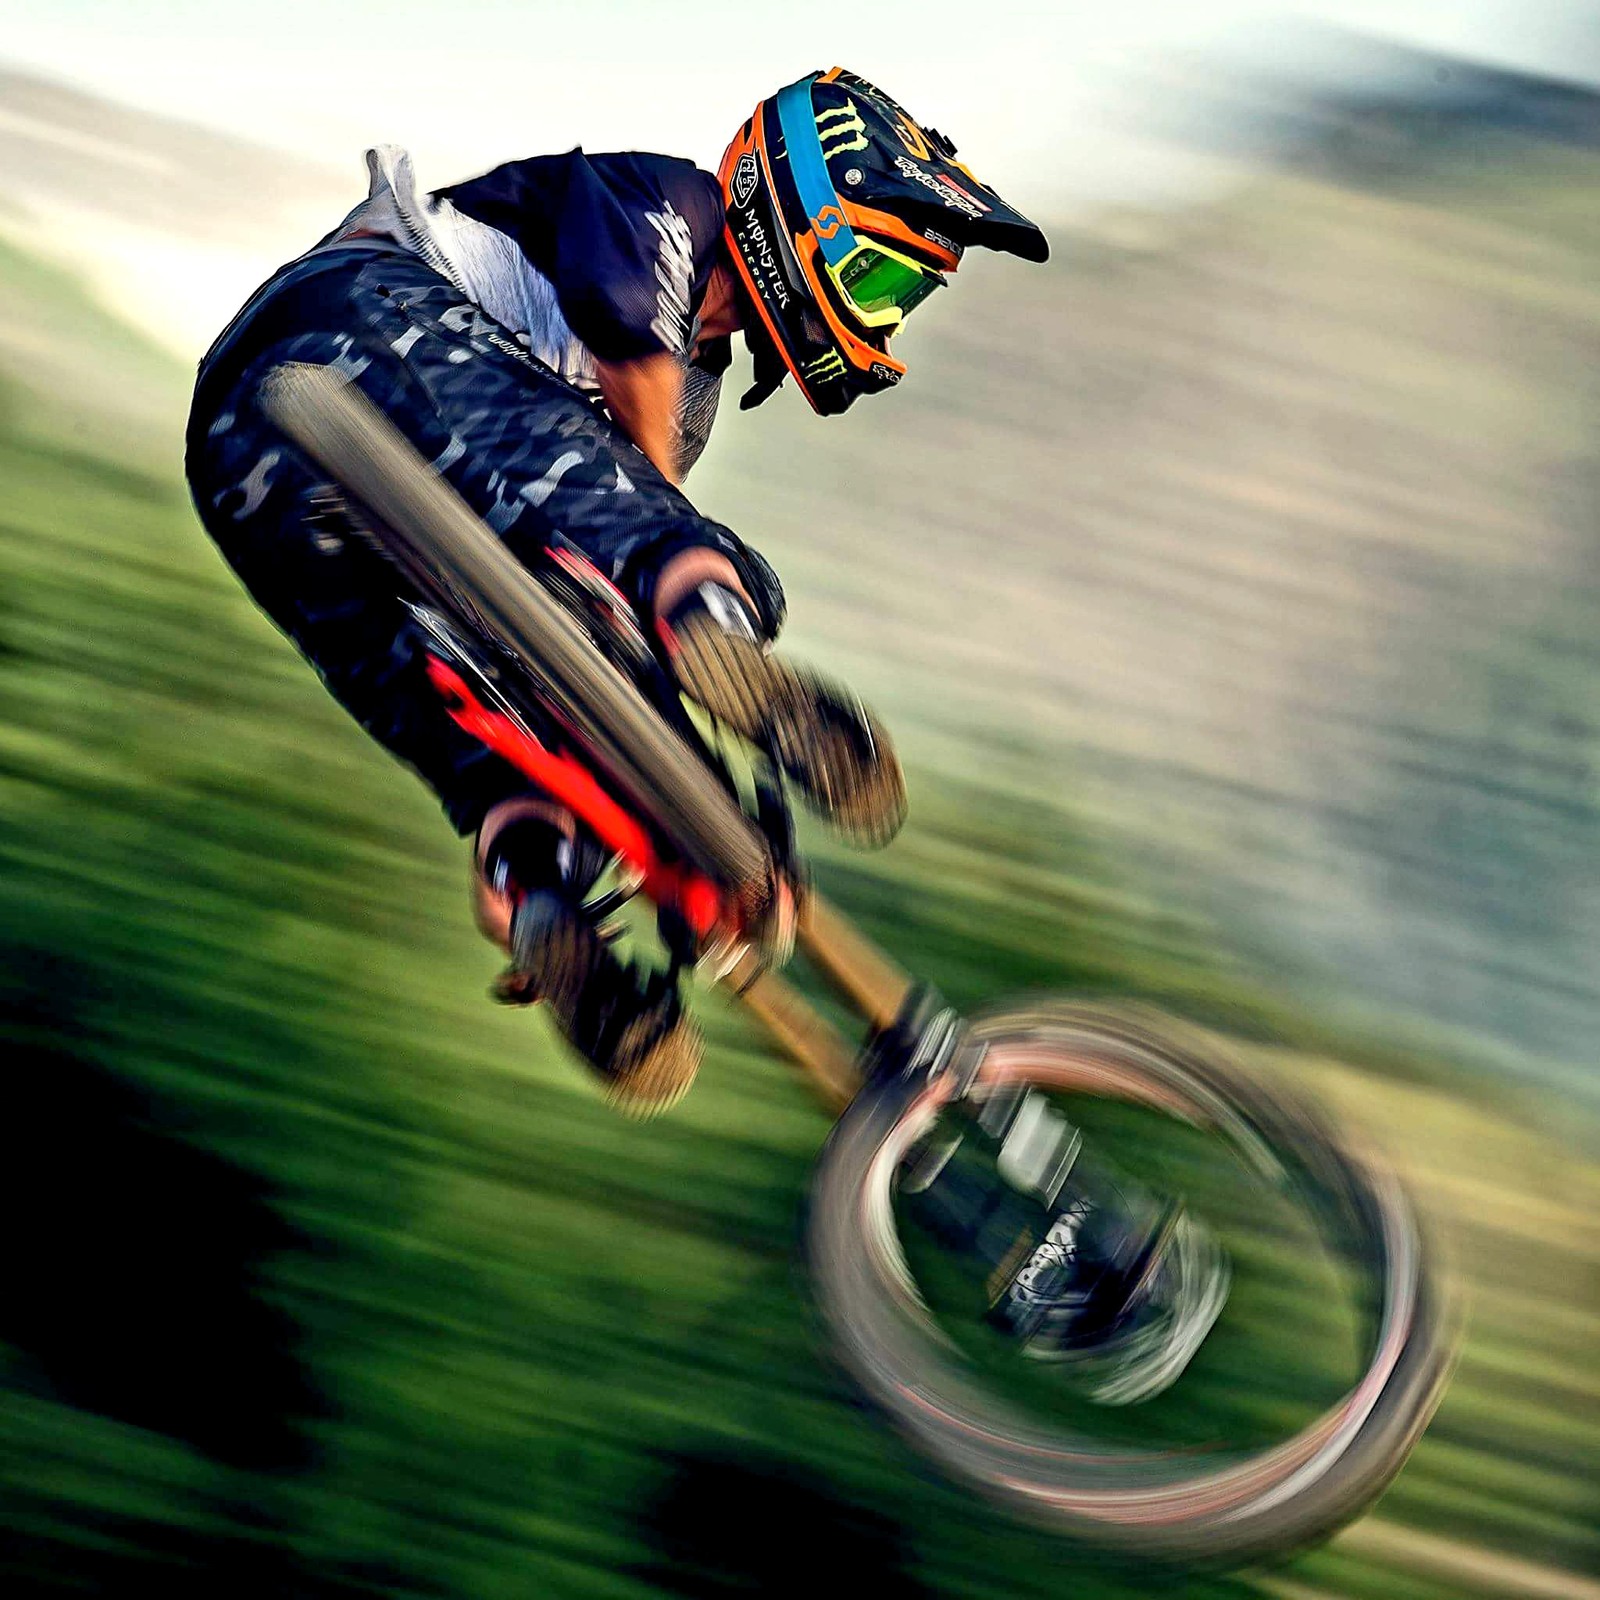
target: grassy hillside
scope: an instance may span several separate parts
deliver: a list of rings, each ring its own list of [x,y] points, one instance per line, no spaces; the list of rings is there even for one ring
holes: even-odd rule
[[[758,496],[797,599],[797,637],[857,675],[907,729],[915,813],[903,842],[872,861],[823,852],[821,879],[901,957],[965,1001],[996,991],[1085,986],[1126,990],[1299,1040],[1299,1049],[1251,1047],[1397,1148],[1451,1226],[1475,1312],[1461,1372],[1439,1421],[1373,1523],[1269,1576],[1173,1579],[1098,1567],[975,1506],[911,1462],[850,1400],[814,1348],[793,1260],[797,1209],[826,1121],[741,1022],[712,999],[705,1079],[679,1111],[647,1128],[611,1116],[533,1016],[497,1012],[481,996],[495,963],[467,925],[462,855],[421,790],[358,735],[234,586],[198,530],[165,455],[140,472],[101,453],[79,389],[28,356],[11,357],[0,458],[0,983],[12,1092],[1,1168],[11,1215],[0,1317],[0,1501],[13,1536],[0,1552],[6,1592],[491,1597],[798,1594],[856,1581],[891,1596],[1415,1596],[1592,1596],[1596,1560],[1598,1171],[1527,1107],[1507,1118],[1481,1088],[1460,1096],[1450,1058],[1386,1055],[1302,1007],[1200,891],[1177,790],[1132,781],[1161,771],[1151,752],[1103,742],[1135,692],[1104,669],[1099,700],[1070,698],[1077,572],[1017,562],[1060,534],[1039,511],[1121,493],[1089,448],[1043,458],[1003,385],[1026,353],[967,348],[947,322],[920,409],[834,442],[802,472],[769,444],[707,487],[754,529]],[[1117,295],[1134,265],[1084,266],[1082,297],[1138,320],[1151,295]],[[1128,555],[1168,606],[1171,553]],[[843,547],[892,502],[895,539]],[[1034,477],[1023,477],[999,427],[1023,427]],[[106,362],[148,360],[101,323]],[[1063,290],[1048,276],[1016,281],[1043,306]],[[36,269],[7,257],[8,282],[37,286]],[[1117,770],[1129,781],[1125,815],[1111,812]]]
[[[0,280],[7,290],[0,308],[0,415],[8,435],[68,445],[95,457],[137,465],[168,479],[180,468],[182,419],[186,411],[189,385],[180,366],[82,289],[63,265],[37,259],[0,235]]]

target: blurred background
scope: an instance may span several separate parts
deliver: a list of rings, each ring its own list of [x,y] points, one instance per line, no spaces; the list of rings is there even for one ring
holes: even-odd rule
[[[1600,18],[1584,4],[1128,4],[1115,8],[879,4],[869,14],[695,3],[211,4],[0,1],[0,992],[9,1102],[0,1124],[0,1591],[287,1597],[799,1594],[855,1581],[885,1596],[1600,1597],[1600,529]],[[853,858],[817,840],[818,880],[902,961],[965,1005],[1047,989],[1136,995],[1214,1025],[1391,1151],[1446,1228],[1472,1313],[1459,1373],[1435,1425],[1377,1512],[1324,1549],[1267,1574],[1181,1578],[1106,1567],[1014,1527],[924,1472],[855,1406],[814,1346],[793,1254],[806,1175],[828,1122],[740,1016],[708,995],[712,1050],[694,1095],[656,1126],[613,1117],[538,1019],[484,1000],[496,963],[466,915],[464,855],[423,790],[349,725],[221,566],[186,503],[179,443],[193,361],[251,289],[360,199],[367,143],[408,144],[426,185],[571,144],[662,149],[711,165],[757,96],[835,60],[884,84],[1053,234],[1048,268],[977,256],[904,334],[905,386],[829,424],[787,393],[754,415],[727,409],[690,494],[770,556],[790,588],[793,647],[846,675],[896,728],[910,768],[912,820],[888,854]]]

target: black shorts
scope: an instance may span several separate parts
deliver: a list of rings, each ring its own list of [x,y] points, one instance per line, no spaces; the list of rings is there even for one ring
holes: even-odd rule
[[[555,529],[576,544],[648,616],[655,579],[666,559],[688,547],[712,548],[730,557],[773,634],[782,621],[783,592],[768,564],[727,529],[701,516],[587,397],[524,353],[511,336],[420,260],[393,247],[357,246],[294,263],[266,285],[202,362],[189,428],[186,470],[200,519],[255,599],[315,666],[327,687],[373,737],[417,770],[439,795],[456,829],[469,833],[496,801],[527,789],[527,780],[456,727],[422,674],[420,644],[387,564],[363,544],[320,529],[307,513],[327,478],[264,419],[254,398],[264,373],[285,360],[336,366],[390,417],[515,554],[529,560]]]

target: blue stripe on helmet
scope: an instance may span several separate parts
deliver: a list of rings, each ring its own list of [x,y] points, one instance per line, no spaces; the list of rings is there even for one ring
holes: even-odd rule
[[[775,98],[791,176],[801,202],[814,229],[825,260],[838,267],[856,246],[856,237],[845,218],[829,174],[815,120],[811,88],[818,74],[812,74],[779,90]]]

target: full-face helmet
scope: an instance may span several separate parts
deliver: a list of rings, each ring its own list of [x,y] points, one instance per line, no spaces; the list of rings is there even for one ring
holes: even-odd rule
[[[719,170],[726,208],[726,239],[742,292],[745,332],[755,359],[755,385],[742,404],[759,404],[791,374],[816,412],[830,415],[847,409],[858,396],[897,385],[906,368],[890,354],[890,340],[908,314],[947,279],[972,244],[1005,251],[1035,262],[1048,259],[1043,233],[956,160],[956,146],[935,130],[923,128],[880,89],[841,68],[801,78],[760,103],[729,146]]]

